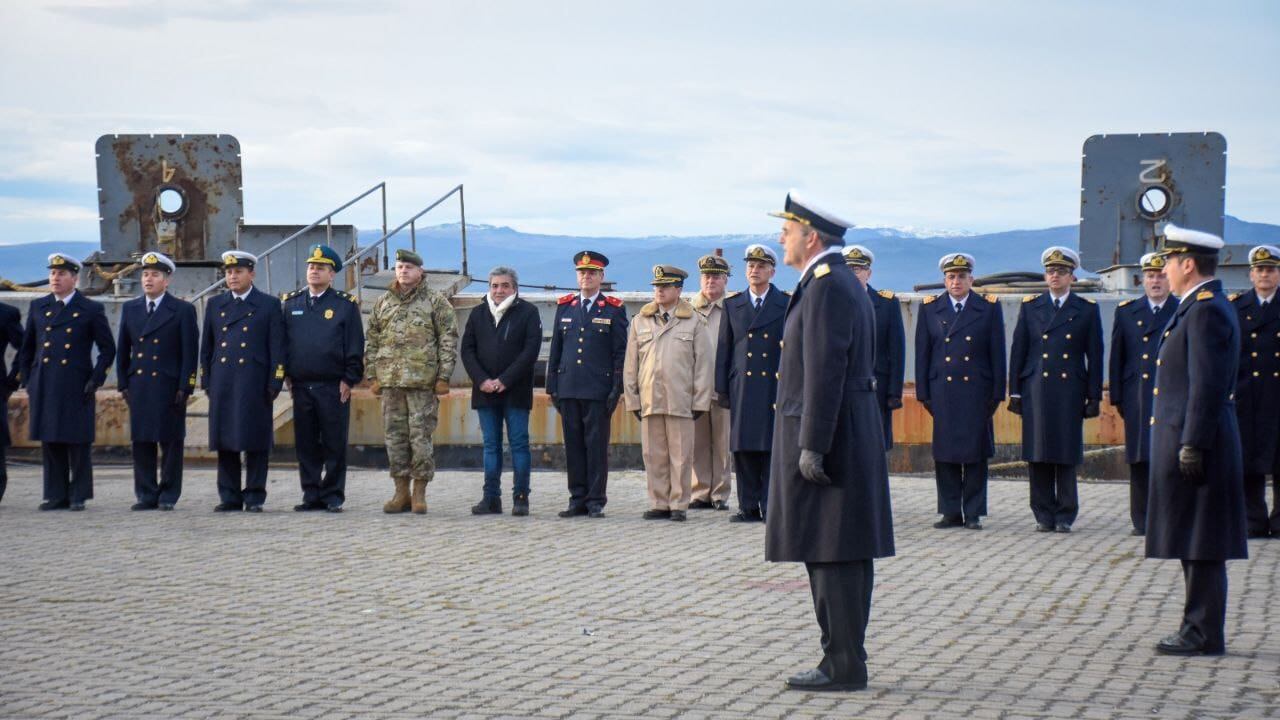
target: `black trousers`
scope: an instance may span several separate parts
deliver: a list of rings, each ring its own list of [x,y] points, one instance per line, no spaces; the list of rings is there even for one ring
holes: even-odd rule
[[[608,445],[610,430],[610,419],[606,400],[561,399],[559,408],[562,421],[571,509],[600,510],[607,504]]]
[[[217,485],[220,498],[223,503],[249,505],[260,505],[265,504],[269,451],[246,451],[244,461],[245,473],[243,491],[241,487],[241,453],[234,451],[218,451],[217,470]]]
[[[1058,464],[1029,462],[1030,480],[1030,505],[1037,522],[1044,525],[1073,524],[1078,514],[1078,500],[1076,466]]]
[[[2,500],[7,487],[7,468],[5,446],[0,445],[0,500]]]
[[[341,506],[345,499],[345,485],[347,469],[347,447],[350,416],[350,403],[341,402],[339,381],[325,382],[295,382],[292,386],[296,454],[304,503]]]
[[[1211,652],[1221,652],[1225,650],[1225,617],[1227,586],[1226,566],[1224,561],[1199,561],[1183,560],[1182,565],[1186,590],[1183,621],[1179,633],[1183,637]]]
[[[1280,471],[1273,475],[1273,504],[1269,517],[1266,502],[1266,475],[1248,473],[1244,475],[1244,485],[1247,525],[1248,533],[1253,534],[1280,533]]]
[[[176,504],[181,495],[182,485],[184,441],[180,439],[161,443],[153,442],[132,442],[132,456],[134,467],[135,496],[138,502],[154,505],[158,503]],[[157,482],[158,454],[163,460],[159,467],[159,482]]]
[[[1146,462],[1130,463],[1130,512],[1133,528],[1145,533],[1148,499],[1149,473],[1150,464]]]
[[[739,509],[749,513],[758,511],[762,517],[766,514],[770,474],[771,452],[741,451],[733,453]]]
[[[935,462],[935,475],[938,499],[938,513],[949,517],[961,517],[965,520],[975,520],[987,514],[988,461],[984,459],[978,462],[968,463],[953,463]]]
[[[832,563],[806,563],[817,620],[821,631],[821,645],[824,656],[818,667],[834,682],[865,685],[867,681],[866,655],[864,644],[867,625],[869,620],[874,576],[873,560]]]
[[[48,442],[42,444],[43,486],[43,500],[56,504],[73,503],[82,503],[93,498],[93,480],[91,456],[91,443],[62,443]]]

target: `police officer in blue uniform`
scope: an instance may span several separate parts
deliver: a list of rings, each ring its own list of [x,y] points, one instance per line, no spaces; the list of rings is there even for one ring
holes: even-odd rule
[[[23,384],[29,391],[30,438],[41,442],[44,486],[42,510],[84,510],[86,501],[93,498],[91,448],[95,435],[96,390],[104,383],[116,351],[103,305],[89,299],[75,289],[82,264],[65,253],[53,253],[48,258],[50,294],[31,302],[18,363]]]
[[[1157,253],[1147,253],[1140,260],[1143,276],[1144,298],[1122,301],[1116,308],[1111,339],[1109,366],[1109,400],[1124,420],[1126,461],[1130,468],[1130,511],[1133,535],[1140,536],[1145,533],[1150,462],[1150,417],[1157,356],[1161,333],[1176,309],[1178,299],[1170,297],[1168,282],[1163,273],[1165,259]]]
[[[781,358],[784,315],[788,304],[788,296],[771,283],[776,271],[777,255],[772,249],[760,244],[747,246],[744,259],[748,286],[746,292],[730,294],[724,302],[725,316],[721,323],[717,348],[715,388],[720,404],[730,409],[730,447],[734,460],[739,510],[729,518],[731,522],[762,522],[766,517],[778,366]]]
[[[975,257],[965,253],[948,253],[939,260],[947,293],[924,298],[916,328],[916,398],[933,417],[932,454],[934,458],[940,520],[933,526],[940,529],[961,526],[974,530],[981,530],[981,517],[987,514],[988,461],[994,454],[993,414],[1004,399],[1006,364],[1003,314],[995,295],[983,297],[972,292]]]
[[[1237,314],[1214,277],[1223,241],[1216,235],[1165,225],[1161,249],[1172,292],[1181,298],[1175,314],[1161,334],[1151,426],[1151,468],[1146,543],[1146,557],[1181,560],[1186,590],[1183,618],[1179,630],[1158,643],[1157,652],[1175,655],[1220,655],[1225,652],[1226,560],[1247,558],[1247,547],[1241,448],[1233,397],[1240,344]]]
[[[295,511],[323,510],[341,512],[345,496],[351,389],[361,381],[363,374],[364,335],[360,310],[353,295],[332,288],[333,278],[343,265],[340,255],[328,246],[317,244],[310,248],[306,264],[307,287],[286,295],[283,302],[284,324],[287,349],[286,373],[294,407],[295,446],[303,496]]]
[[[23,333],[20,310],[5,303],[0,303],[0,413],[0,461],[0,500],[2,500],[7,487],[6,448],[12,443],[8,425],[7,401],[18,385],[18,373],[19,369],[18,352],[21,348]],[[15,357],[11,368],[7,365],[5,356],[6,348],[11,345],[15,350]]]
[[[201,344],[201,383],[209,398],[209,447],[218,453],[217,483],[221,501],[214,509],[218,512],[261,512],[265,499],[269,455],[273,442],[273,403],[283,385],[286,355],[283,320],[280,300],[253,287],[255,255],[235,249],[222,254],[227,291],[211,299],[206,309]],[[241,486],[242,451],[244,476]]]
[[[172,510],[181,496],[187,401],[195,389],[198,360],[199,329],[194,305],[166,292],[176,265],[170,258],[160,252],[149,252],[140,260],[143,295],[123,304],[118,337],[117,386],[129,407],[135,498],[132,510]],[[163,458],[157,483],[158,456]]]
[[[1103,338],[1100,314],[1095,302],[1070,291],[1079,259],[1077,252],[1057,245],[1044,251],[1042,258],[1048,291],[1023,297],[1010,354],[1009,375],[1010,411],[1022,416],[1022,452],[1030,471],[1030,503],[1040,532],[1070,533],[1078,512],[1076,469],[1083,460],[1083,419],[1099,416],[1102,391]]]
[[[1280,272],[1280,248],[1261,244],[1249,252],[1251,291],[1232,295],[1230,299],[1236,310],[1241,331],[1241,350],[1235,397],[1244,461],[1244,483],[1249,538],[1280,537],[1280,397],[1280,303],[1276,293]],[[1272,475],[1274,492],[1272,510],[1268,517],[1266,498],[1266,475]]]
[[[579,292],[565,295],[558,300],[548,358],[546,389],[561,417],[570,497],[568,508],[558,514],[565,518],[583,515],[602,519],[607,501],[608,444],[611,418],[622,393],[622,375],[628,332],[628,320],[622,300],[604,295],[600,289],[608,259],[595,251],[581,251],[574,256]]]
[[[905,375],[905,331],[900,304],[891,290],[876,290],[870,284],[874,255],[869,249],[859,245],[844,247],[843,254],[846,262],[854,271],[855,275],[866,288],[875,311],[875,376],[877,380],[877,397],[882,410],[886,451],[893,446],[892,424],[892,412],[902,407],[902,391]]]

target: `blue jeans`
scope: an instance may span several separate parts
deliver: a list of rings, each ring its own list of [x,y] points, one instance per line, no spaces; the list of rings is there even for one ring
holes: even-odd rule
[[[500,479],[503,461],[502,442],[502,429],[505,421],[508,442],[512,458],[513,470],[513,494],[526,496],[530,491],[531,458],[528,429],[530,410],[504,406],[476,408],[483,434],[484,484],[484,498],[501,498]]]

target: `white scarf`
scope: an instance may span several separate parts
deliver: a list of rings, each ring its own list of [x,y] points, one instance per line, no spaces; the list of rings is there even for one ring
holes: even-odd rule
[[[491,312],[495,328],[500,322],[502,317],[509,309],[519,295],[515,294],[509,296],[501,303],[495,305],[491,296],[486,293],[486,301]]]

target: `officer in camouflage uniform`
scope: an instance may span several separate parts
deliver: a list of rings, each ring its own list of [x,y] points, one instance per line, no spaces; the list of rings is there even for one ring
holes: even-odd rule
[[[454,309],[443,295],[428,288],[425,283],[421,257],[412,251],[397,250],[395,267],[396,281],[374,305],[367,327],[365,366],[374,394],[382,396],[384,433],[391,475],[395,483],[395,495],[383,508],[386,513],[399,513],[410,509],[419,515],[427,512],[425,489],[435,473],[432,436],[436,427],[439,407],[438,395],[447,394],[456,356],[458,334]]]

